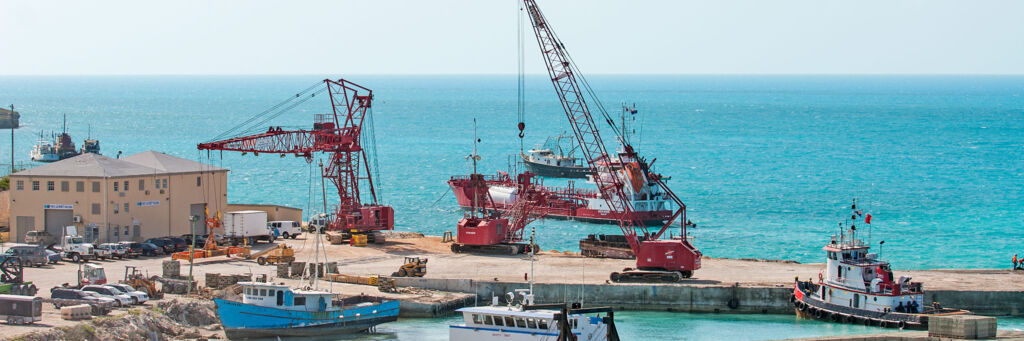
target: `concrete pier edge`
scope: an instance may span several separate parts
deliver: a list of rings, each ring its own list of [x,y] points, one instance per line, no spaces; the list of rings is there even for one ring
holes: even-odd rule
[[[538,303],[571,302],[583,302],[587,306],[610,306],[616,309],[631,310],[655,310],[681,312],[714,313],[794,314],[790,299],[793,290],[791,286],[781,286],[654,284],[606,284],[536,283],[534,295]],[[981,315],[1006,316],[1020,316],[1024,306],[1024,292],[1019,291],[953,290],[930,290],[925,298],[928,305],[937,300],[945,307],[966,309]],[[475,281],[470,279],[396,278],[397,285],[444,291],[475,294],[479,304],[487,304],[493,296],[504,297],[505,293],[528,287],[526,282]]]

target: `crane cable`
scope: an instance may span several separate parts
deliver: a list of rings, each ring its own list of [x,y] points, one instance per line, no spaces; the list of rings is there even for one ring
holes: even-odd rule
[[[262,117],[272,113],[293,101],[297,98],[301,98],[305,94],[319,86],[324,85],[323,81],[317,81],[317,82],[296,94],[245,120],[233,127],[218,135],[211,140],[212,141],[220,140],[247,130],[251,130],[254,128],[249,124]],[[294,105],[269,116],[271,119],[294,107]],[[323,91],[323,89],[316,92],[319,93]],[[265,122],[268,120],[264,120],[260,122]],[[244,130],[242,129],[248,127],[249,128]]]
[[[518,135],[520,144],[520,152],[523,153],[524,149],[525,109],[525,74],[524,76],[525,68],[524,43],[525,39],[524,20],[524,9],[519,1],[516,1],[516,10],[517,60],[517,109],[518,127],[519,131]]]

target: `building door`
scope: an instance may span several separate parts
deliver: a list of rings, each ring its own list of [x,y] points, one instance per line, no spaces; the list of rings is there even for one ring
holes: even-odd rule
[[[45,230],[52,235],[58,238],[62,237],[64,227],[73,225],[73,210],[55,209],[44,209],[44,222]]]
[[[190,204],[190,216],[198,216],[199,218],[195,223],[195,233],[204,235],[208,233],[207,231],[206,218],[207,220],[206,211],[206,203],[202,203],[198,204]],[[189,231],[191,231],[191,226],[189,226]]]
[[[34,220],[35,216],[18,216],[16,219],[17,232],[16,241],[20,243],[25,243],[25,234],[29,231],[35,230]]]

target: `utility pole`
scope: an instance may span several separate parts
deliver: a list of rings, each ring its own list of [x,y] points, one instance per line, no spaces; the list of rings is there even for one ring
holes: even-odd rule
[[[15,128],[14,123],[14,105],[12,104],[10,105],[11,111],[10,117],[11,131],[11,174],[15,173],[14,152],[14,132]]]
[[[196,222],[198,219],[198,215],[191,215],[189,219],[191,227],[191,247],[189,251],[189,282],[187,288],[187,296],[191,295],[191,289],[193,285],[193,275],[194,255],[194,251],[196,235],[195,234]],[[210,236],[213,237],[212,230]]]

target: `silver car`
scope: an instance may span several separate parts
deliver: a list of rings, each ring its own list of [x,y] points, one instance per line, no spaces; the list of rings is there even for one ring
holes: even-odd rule
[[[144,292],[136,290],[132,287],[128,285],[124,284],[116,283],[108,283],[103,286],[112,287],[129,296],[132,300],[134,304],[141,304],[147,302],[149,298],[148,294]]]

